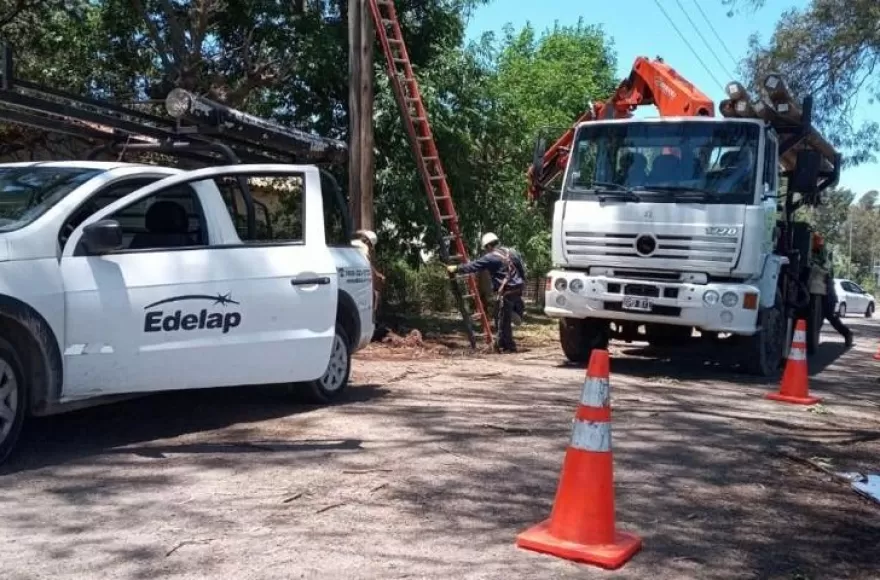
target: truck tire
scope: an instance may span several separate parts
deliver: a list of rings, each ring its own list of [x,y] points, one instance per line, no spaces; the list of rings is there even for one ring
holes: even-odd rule
[[[338,399],[348,386],[351,369],[351,342],[342,325],[337,323],[327,369],[321,378],[305,383],[303,388],[304,394],[309,401],[318,404],[328,404]]]
[[[746,338],[743,356],[743,363],[747,373],[764,378],[770,378],[778,375],[786,355],[788,326],[783,309],[781,293],[777,292],[776,301],[772,307],[761,309],[758,320],[761,328],[755,335]]]
[[[870,302],[868,306],[865,313],[865,317],[868,318],[872,318],[875,310],[875,306],[873,302]]]
[[[0,465],[6,460],[14,449],[22,428],[27,412],[27,392],[20,360],[12,345],[0,337]]]
[[[807,354],[814,354],[820,342],[820,334],[823,323],[823,316],[822,303],[823,297],[815,295],[811,297],[807,322]]]
[[[587,363],[594,348],[607,348],[608,342],[608,323],[601,321],[589,319],[572,319],[566,318],[559,321],[559,328],[560,342],[563,352],[568,360],[573,363]]]
[[[847,313],[847,307],[845,302],[841,302],[838,308],[838,314],[839,318],[845,318]]]

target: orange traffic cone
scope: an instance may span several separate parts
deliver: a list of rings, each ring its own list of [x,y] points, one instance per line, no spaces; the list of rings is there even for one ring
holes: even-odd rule
[[[880,346],[878,346],[878,349],[873,356],[873,359],[876,360],[880,361]]]
[[[616,531],[613,477],[613,457],[611,449],[611,422],[609,379],[609,356],[607,350],[594,350],[590,360],[580,403],[576,412],[571,440],[566,453],[550,518],[520,534],[515,542],[518,547],[549,554],[566,559],[600,566],[611,569],[619,568],[641,548],[641,540],[638,536]]]
[[[765,395],[767,399],[795,404],[810,405],[820,402],[821,398],[809,396],[807,357],[806,358],[806,322],[801,319],[797,323],[782,380],[779,392]]]

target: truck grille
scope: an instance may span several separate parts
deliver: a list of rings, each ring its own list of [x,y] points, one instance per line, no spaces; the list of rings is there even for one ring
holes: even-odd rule
[[[639,234],[609,233],[571,231],[565,233],[564,248],[566,256],[572,259],[585,258],[612,258],[616,257],[631,258],[648,261],[664,259],[703,262],[731,265],[735,263],[739,239],[734,238],[700,235],[656,235],[656,249],[648,256],[640,255],[636,250],[636,240]]]

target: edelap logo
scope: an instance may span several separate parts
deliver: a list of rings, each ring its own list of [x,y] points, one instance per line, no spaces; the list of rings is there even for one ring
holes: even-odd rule
[[[207,329],[220,329],[224,334],[240,325],[242,318],[240,313],[236,311],[226,312],[209,312],[208,308],[203,308],[197,313],[186,313],[182,310],[167,312],[156,307],[167,304],[186,301],[211,301],[213,306],[239,305],[239,302],[233,300],[230,294],[213,296],[209,295],[194,294],[172,297],[155,302],[144,307],[147,311],[144,320],[144,332],[164,332],[187,331]]]

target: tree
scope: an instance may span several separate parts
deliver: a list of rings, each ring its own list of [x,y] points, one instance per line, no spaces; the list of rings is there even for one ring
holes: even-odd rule
[[[876,0],[811,0],[806,9],[790,9],[782,15],[769,42],[763,43],[755,35],[750,39],[749,52],[742,66],[745,77],[753,81],[772,71],[781,72],[796,95],[812,94],[814,99],[814,117],[817,124],[825,130],[834,144],[843,148],[848,154],[846,162],[853,165],[870,160],[880,146],[877,122],[866,122],[859,126],[853,125],[852,116],[862,93],[873,99],[880,97],[880,78],[875,74],[880,61],[880,6]],[[733,9],[760,8],[764,0],[722,0]]]

